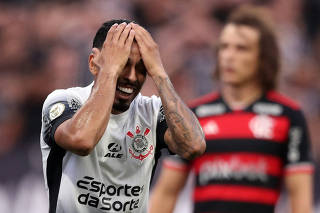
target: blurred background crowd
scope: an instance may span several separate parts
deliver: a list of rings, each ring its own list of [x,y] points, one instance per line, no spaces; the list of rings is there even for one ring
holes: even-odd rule
[[[320,179],[319,174],[320,150],[320,1],[316,0],[152,0],[93,0],[89,1],[73,0],[0,0],[0,7],[0,173],[0,212],[44,213],[47,208],[47,199],[44,189],[39,141],[42,104],[48,94],[55,89],[86,85],[93,80],[87,69],[87,58],[91,50],[92,40],[96,31],[104,21],[114,18],[124,18],[136,21],[147,28],[152,34],[159,46],[166,69],[177,91],[186,102],[217,88],[217,84],[211,78],[215,65],[215,47],[220,30],[229,12],[238,5],[246,3],[261,5],[270,10],[270,15],[275,23],[276,30],[282,52],[282,71],[279,83],[279,90],[300,103],[307,119],[312,141],[312,150],[316,166],[314,195],[316,212],[320,212]],[[141,93],[148,95],[156,93],[153,83],[148,79]]]

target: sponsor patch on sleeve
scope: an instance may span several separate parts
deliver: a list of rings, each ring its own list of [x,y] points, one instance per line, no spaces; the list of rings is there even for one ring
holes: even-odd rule
[[[49,117],[51,121],[52,121],[60,116],[61,116],[65,109],[65,105],[62,103],[57,103],[52,106],[51,107],[49,113]]]

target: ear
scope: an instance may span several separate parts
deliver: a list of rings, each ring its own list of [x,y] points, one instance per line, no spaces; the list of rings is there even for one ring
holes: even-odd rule
[[[94,62],[96,61],[100,51],[96,48],[93,48],[91,53],[90,54],[88,58],[89,71],[95,76],[97,75],[99,68],[98,68],[96,63]]]

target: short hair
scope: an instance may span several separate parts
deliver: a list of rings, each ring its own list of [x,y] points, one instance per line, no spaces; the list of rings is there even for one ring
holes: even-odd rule
[[[266,91],[271,90],[276,88],[276,83],[278,75],[280,71],[280,55],[279,48],[274,30],[271,22],[268,18],[267,20],[268,14],[263,8],[254,6],[242,6],[233,11],[227,20],[226,24],[231,24],[248,26],[253,28],[257,30],[260,34],[259,39],[259,54],[258,77],[263,90]],[[216,73],[218,76],[218,64],[217,62]]]
[[[116,24],[120,24],[124,22],[128,24],[129,23],[134,22],[129,20],[123,19],[114,19],[109,21],[108,21],[102,24],[102,25],[98,30],[94,38],[92,48],[96,48],[101,49],[106,38],[107,34],[109,30],[112,26],[112,25]]]

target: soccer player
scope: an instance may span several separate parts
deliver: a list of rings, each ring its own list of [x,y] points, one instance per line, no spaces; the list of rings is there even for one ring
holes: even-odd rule
[[[205,143],[203,133],[197,119],[192,112],[181,100],[175,91],[162,64],[157,45],[149,33],[142,27],[127,20],[112,20],[103,24],[97,32],[93,42],[93,48],[89,58],[89,70],[94,76],[94,82],[86,87],[80,87],[56,90],[50,94],[44,102],[42,115],[41,146],[45,181],[48,188],[50,206],[49,213],[75,212],[79,213],[108,212],[147,212],[149,186],[153,170],[160,155],[160,149],[166,148],[186,159],[192,159],[205,151]],[[144,97],[139,93],[147,74],[152,78],[160,96]]]
[[[236,10],[231,15],[221,33],[217,53],[217,77],[220,82],[220,88],[218,92],[211,93],[193,102],[190,106],[197,116],[204,131],[207,145],[206,152],[201,156],[188,162],[179,158],[170,158],[165,160],[163,168],[150,200],[151,213],[167,213],[173,211],[178,194],[185,184],[189,172],[195,172],[195,182],[193,192],[194,212],[201,213],[270,213],[274,212],[283,182],[287,189],[292,213],[310,213],[312,209],[312,174],[313,168],[309,154],[309,138],[305,119],[298,105],[294,102],[275,91],[277,77],[279,70],[279,50],[274,33],[263,11],[257,8],[248,6]]]

